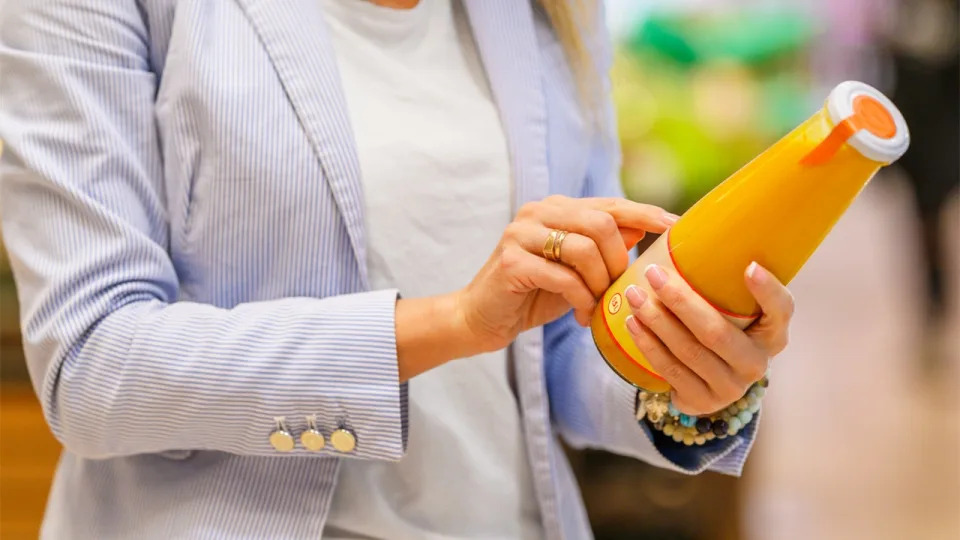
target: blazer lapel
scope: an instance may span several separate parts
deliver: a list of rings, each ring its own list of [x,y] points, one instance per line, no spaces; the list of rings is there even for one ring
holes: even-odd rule
[[[319,2],[315,0],[238,0],[261,38],[296,113],[320,161],[345,223],[364,283],[367,284],[364,221],[364,203],[355,143],[335,57]],[[471,26],[501,118],[510,153],[516,206],[545,197],[549,192],[546,138],[546,116],[538,45],[534,25],[534,14],[529,2],[513,0],[464,0]]]
[[[527,202],[542,199],[549,194],[549,174],[547,160],[547,129],[540,54],[531,2],[527,0],[464,0],[472,28],[494,98],[497,102],[511,157],[516,208]],[[563,537],[552,471],[550,422],[543,361],[543,329],[538,328],[522,333],[511,347],[510,355],[518,385],[518,393],[523,412],[526,449],[533,472],[535,489],[548,538]]]
[[[526,202],[542,199],[549,194],[549,175],[547,161],[547,130],[539,45],[537,41],[531,2],[516,0],[463,0],[494,97],[497,103],[510,152],[515,186],[515,203],[517,208]]]
[[[364,206],[359,164],[353,134],[333,48],[318,0],[238,0],[261,39],[298,117],[318,157],[346,226],[353,252],[357,260],[364,288],[368,286],[365,249]]]

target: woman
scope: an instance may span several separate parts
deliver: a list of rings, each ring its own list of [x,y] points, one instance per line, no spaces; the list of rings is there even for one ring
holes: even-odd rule
[[[506,0],[329,0],[147,1],[53,0],[7,4],[0,16],[0,135],[8,145],[2,164],[3,225],[22,303],[24,341],[32,376],[50,426],[65,448],[50,497],[43,533],[50,538],[584,538],[591,533],[555,433],[574,445],[605,448],[681,472],[739,472],[755,432],[755,421],[736,436],[690,448],[659,437],[635,418],[636,391],[603,365],[584,326],[599,294],[628,266],[628,249],[646,232],[661,232],[676,219],[659,209],[618,199],[617,156],[606,93],[594,82],[610,65],[606,37],[561,1],[544,0],[541,6]],[[673,404],[689,414],[710,413],[740,398],[785,343],[790,294],[761,268],[746,277],[766,315],[746,334],[733,328],[671,272],[650,268],[658,298],[634,296],[632,331],[642,349],[675,389]],[[556,261],[545,258],[543,247],[553,230],[568,231]]]

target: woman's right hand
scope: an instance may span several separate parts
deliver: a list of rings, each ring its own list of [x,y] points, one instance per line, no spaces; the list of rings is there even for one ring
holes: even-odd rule
[[[618,198],[592,198],[578,199],[552,195],[544,200],[524,205],[504,233],[496,249],[469,285],[456,294],[456,309],[475,343],[483,350],[498,350],[510,344],[520,332],[555,320],[573,308],[578,324],[588,326],[598,299],[627,268],[629,263],[628,251],[648,232],[661,233],[679,218],[658,207]],[[544,258],[543,248],[552,230],[568,231],[562,245],[560,261],[555,262]]]
[[[577,199],[552,195],[546,199],[523,206],[505,231],[496,249],[468,286],[458,291],[437,297],[400,299],[396,306],[396,342],[400,382],[404,381],[453,359],[501,349],[510,344],[521,331],[554,321],[573,308],[577,321],[584,326],[588,326],[597,301],[615,279],[627,269],[629,261],[628,251],[648,232],[662,233],[679,218],[659,208],[618,198],[595,198]],[[568,233],[563,241],[558,263],[544,258],[543,249],[550,232],[556,229]]]

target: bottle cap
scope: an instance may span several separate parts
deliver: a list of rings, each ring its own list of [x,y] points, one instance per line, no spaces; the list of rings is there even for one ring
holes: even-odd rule
[[[831,121],[835,126],[852,120],[857,130],[845,142],[869,159],[886,164],[894,163],[906,152],[910,144],[909,130],[902,114],[892,101],[878,90],[862,82],[848,81],[837,86],[828,97],[826,108]]]

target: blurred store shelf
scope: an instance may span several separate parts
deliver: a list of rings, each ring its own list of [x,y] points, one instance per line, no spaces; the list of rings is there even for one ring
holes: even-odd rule
[[[0,388],[0,538],[6,540],[37,539],[47,495],[61,447],[47,429],[39,405],[29,385],[18,383],[5,383]]]
[[[0,238],[0,380],[27,380],[27,374],[22,352],[19,327],[19,317],[17,299],[12,277],[3,244]]]

